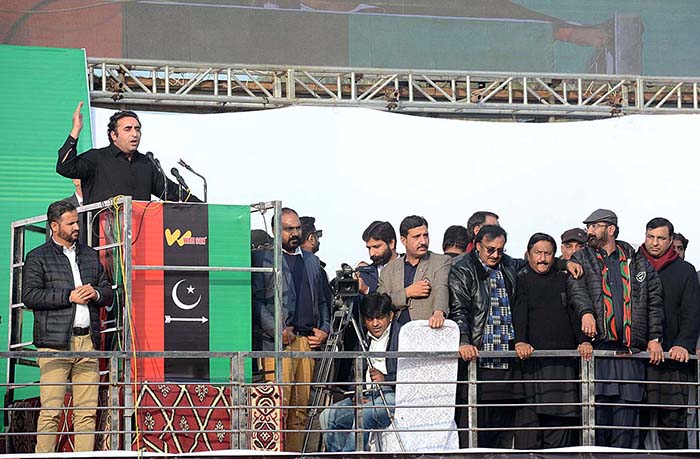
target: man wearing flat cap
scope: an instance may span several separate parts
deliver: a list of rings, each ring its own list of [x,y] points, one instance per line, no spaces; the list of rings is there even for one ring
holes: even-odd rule
[[[572,261],[583,264],[584,274],[580,279],[568,278],[567,285],[569,300],[581,321],[581,331],[592,339],[596,350],[614,351],[618,354],[630,354],[646,350],[650,353],[650,364],[657,364],[663,360],[663,351],[660,342],[663,336],[664,311],[662,289],[660,278],[648,260],[628,243],[617,240],[619,229],[617,215],[609,209],[598,209],[582,222],[586,225],[589,246],[573,254]],[[637,448],[639,444],[639,431],[633,427],[639,427],[639,408],[624,405],[641,403],[644,397],[644,387],[638,383],[596,383],[596,402],[613,405],[596,406],[596,425],[629,427],[625,429],[596,429],[596,445],[629,448]],[[614,358],[596,358],[595,379],[640,381],[645,379],[645,363],[640,359]]]
[[[561,236],[561,259],[570,260],[574,253],[584,248],[586,245],[588,238],[586,231],[580,228],[573,228],[565,231]]]

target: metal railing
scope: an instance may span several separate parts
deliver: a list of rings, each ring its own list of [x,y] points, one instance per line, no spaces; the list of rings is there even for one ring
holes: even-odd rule
[[[132,272],[137,271],[190,271],[213,272],[252,272],[273,274],[275,311],[281,311],[282,279],[281,239],[280,228],[281,201],[260,202],[250,205],[250,211],[262,214],[269,210],[274,210],[274,257],[272,266],[266,267],[234,266],[161,266],[139,265],[132,262],[132,245],[137,235],[132,234],[132,217],[133,203],[131,197],[121,196],[101,202],[79,207],[78,212],[87,214],[87,241],[94,242],[92,221],[101,213],[110,210],[115,211],[119,218],[114,218],[113,224],[118,227],[119,239],[93,248],[99,251],[115,251],[114,259],[119,261],[120,255],[117,251],[121,250],[122,265],[114,268],[113,290],[123,296],[113,304],[118,312],[109,328],[104,329],[100,333],[115,333],[118,337],[118,351],[107,354],[94,354],[110,360],[110,385],[124,389],[118,417],[112,416],[112,422],[123,422],[124,429],[118,430],[113,427],[106,433],[114,432],[124,435],[123,444],[131,444],[130,436],[133,431],[131,423],[135,401],[132,368],[128,359],[123,358],[124,353],[132,353],[130,334],[131,323],[129,319],[132,289]],[[21,298],[23,267],[27,247],[25,231],[46,234],[46,216],[40,215],[12,222],[10,286],[8,340],[8,353],[5,406],[14,404],[16,388],[38,386],[34,383],[18,383],[16,366],[38,366],[35,360],[41,354],[31,351],[25,352],[20,350],[31,349],[32,341],[25,341],[23,330],[23,315],[27,310]],[[276,313],[275,326],[281,336],[282,322]],[[9,411],[6,407],[3,411],[5,426],[9,424]],[[282,351],[281,340],[275,340],[275,350]],[[277,364],[278,378],[281,379],[281,365]],[[112,406],[117,401],[112,393]],[[202,358],[212,358],[208,354]]]
[[[250,402],[250,394],[259,387],[272,385],[281,389],[305,385],[315,390],[344,386],[351,387],[350,393],[360,398],[363,386],[367,384],[362,374],[355,372],[355,381],[327,383],[301,382],[267,383],[246,380],[245,365],[251,359],[270,357],[283,358],[317,358],[352,359],[358,369],[366,357],[444,359],[453,362],[459,358],[456,352],[258,352],[57,352],[14,351],[0,353],[0,358],[17,359],[32,359],[38,357],[90,357],[108,360],[110,377],[97,385],[108,390],[107,404],[96,408],[110,413],[110,422],[99,433],[109,439],[104,443],[110,450],[146,448],[144,440],[149,435],[172,434],[195,435],[214,434],[228,438],[231,449],[247,449],[251,447],[251,435],[259,431],[248,422],[251,412],[258,408]],[[576,430],[582,446],[608,446],[596,444],[596,432],[600,430],[621,430],[630,427],[596,424],[596,409],[617,405],[596,401],[596,385],[617,382],[628,384],[665,384],[654,381],[615,380],[595,377],[595,362],[602,358],[629,359],[648,359],[648,354],[642,353],[622,357],[611,351],[595,351],[592,359],[588,361],[580,359],[576,351],[536,351],[531,358],[538,359],[558,358],[577,359],[580,364],[579,378],[543,380],[523,379],[497,382],[501,384],[526,385],[534,382],[559,383],[576,383],[579,387],[579,402],[565,404],[580,407],[576,423],[558,426],[522,426],[487,428],[480,426],[477,413],[479,408],[530,408],[540,406],[526,399],[516,399],[503,404],[482,403],[478,396],[478,386],[495,382],[477,379],[477,362],[468,363],[466,372],[460,375],[457,381],[401,381],[385,384],[400,392],[403,384],[454,385],[456,391],[466,385],[468,394],[468,402],[443,405],[425,403],[407,406],[389,404],[388,409],[404,408],[423,410],[427,408],[464,409],[469,411],[468,423],[437,431],[452,431],[467,435],[468,441],[463,447],[479,447],[479,433],[497,430],[519,432],[553,430]],[[119,368],[130,367],[135,357],[137,361],[152,358],[190,358],[223,359],[228,360],[230,371],[228,381],[123,381],[118,378]],[[225,389],[225,403],[216,407],[162,403],[158,405],[143,403],[144,387],[160,387],[166,384],[205,384]],[[178,425],[172,420],[163,428],[148,427],[143,413],[158,410],[174,413],[176,409],[192,408],[222,410],[231,423],[207,429],[201,422],[197,425]],[[313,434],[322,436],[331,432],[345,432],[355,435],[357,450],[363,450],[362,404],[353,402],[337,409],[355,411],[355,425],[352,429],[324,430],[315,426],[307,430],[286,429],[282,424],[269,432],[283,435],[296,432]],[[696,367],[694,380],[689,382],[666,382],[676,385],[679,391],[693,391],[696,396],[695,401],[679,405],[649,405],[643,402],[623,405],[635,408],[673,408],[693,411],[699,409],[700,389]],[[37,416],[40,407],[7,406],[1,409],[12,419],[20,414]],[[383,431],[406,436],[417,432],[435,432],[434,428],[416,428],[393,425]],[[513,364],[519,364],[514,352],[482,352],[480,358],[509,358]],[[266,409],[280,410],[295,409],[327,409],[302,404],[278,405]],[[37,435],[36,432],[16,431],[11,429],[5,434],[11,446],[13,438]],[[697,435],[700,431],[696,419],[693,425],[674,429]],[[18,387],[41,387],[37,381],[4,385]],[[646,432],[670,429],[641,425],[637,430]],[[125,389],[130,387],[135,390],[134,402],[124,396]],[[136,413],[136,421],[132,428],[124,419]],[[549,403],[547,406],[559,406],[563,403]],[[67,412],[77,408],[65,407]],[[77,432],[58,432],[64,435]]]

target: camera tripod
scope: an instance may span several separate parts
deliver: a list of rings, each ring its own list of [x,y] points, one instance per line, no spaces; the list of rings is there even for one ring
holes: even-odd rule
[[[352,313],[353,302],[358,296],[347,296],[337,295],[334,302],[338,307],[334,313],[331,324],[331,332],[328,337],[324,350],[326,352],[336,352],[341,351],[343,346],[342,338],[349,324],[351,325],[359,343],[362,352],[367,352],[367,348],[358,324]],[[328,405],[331,389],[330,384],[334,361],[332,357],[323,357],[320,362],[318,372],[314,382],[314,395],[311,401],[308,421],[302,449],[302,453],[306,453],[311,428],[315,419],[319,415],[319,410]],[[381,385],[377,385],[379,394],[390,421],[390,428],[394,429],[393,424],[393,415],[388,405]],[[402,452],[405,451],[400,435],[394,430]],[[364,357],[369,368],[373,368],[370,357]]]

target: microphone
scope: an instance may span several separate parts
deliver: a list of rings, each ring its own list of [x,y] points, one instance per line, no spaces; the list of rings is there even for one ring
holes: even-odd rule
[[[158,170],[159,171],[164,173],[162,169],[161,165],[158,159],[156,158],[155,157],[153,153],[149,151],[149,152],[146,153],[147,158],[148,157]]]
[[[158,172],[162,175],[163,181],[163,191],[160,197],[162,199],[167,200],[167,178],[164,170],[163,170],[159,161],[150,150],[146,155],[155,167]]]
[[[179,159],[178,164],[183,167],[185,168],[193,174],[197,176],[202,179],[203,183],[204,201],[205,202],[207,202],[207,181],[205,177],[196,171],[182,159]]]
[[[171,173],[176,179],[180,185],[182,187],[186,190],[190,190],[184,179],[180,174],[177,168],[173,167],[171,170]]]

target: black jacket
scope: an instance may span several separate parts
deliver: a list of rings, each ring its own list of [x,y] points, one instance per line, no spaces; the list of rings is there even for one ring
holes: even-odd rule
[[[697,275],[694,266],[678,257],[658,271],[663,288],[663,294],[665,318],[663,330],[663,337],[662,348],[667,351],[674,346],[680,346],[686,348],[691,354],[695,353],[695,347],[700,329],[700,285],[697,280]]]
[[[61,247],[51,240],[32,250],[27,255],[23,269],[22,301],[26,306],[34,311],[34,345],[38,348],[43,347],[61,350],[70,350],[70,342],[75,314],[75,304],[69,301],[70,293],[75,287],[69,260],[63,253]],[[110,284],[106,277],[97,252],[89,247],[76,243],[76,258],[83,284],[89,284],[99,291],[99,302],[92,302],[88,304],[90,315],[92,341],[95,349],[99,349],[99,307],[111,304],[113,296]]]
[[[580,321],[576,313],[567,301],[567,282],[568,274],[551,269],[545,274],[536,273],[529,265],[517,272],[517,294],[515,300],[511,304],[515,341],[529,343],[536,349],[575,349],[578,344],[588,341],[587,337],[581,332]]]
[[[460,330],[460,344],[471,344],[481,349],[483,331],[487,320],[490,304],[489,277],[475,251],[472,251],[462,257],[453,264],[449,276],[450,309],[448,317],[456,322]],[[510,301],[514,301],[516,281],[516,268],[514,260],[508,257],[503,257],[500,266],[504,276],[506,288]]]
[[[631,245],[621,240],[616,243],[621,247],[629,261],[631,281],[631,294],[632,326],[630,348],[635,352],[646,350],[649,339],[661,339],[663,335],[664,311],[662,285],[659,277],[651,265],[641,253],[636,253]],[[597,259],[595,249],[588,247],[577,252],[573,255],[572,260],[583,265],[584,275],[579,279],[568,278],[567,289],[570,301],[579,318],[588,313],[592,313],[596,317],[597,335],[594,344],[606,341],[604,334],[604,311],[602,287],[602,277],[603,263]]]

